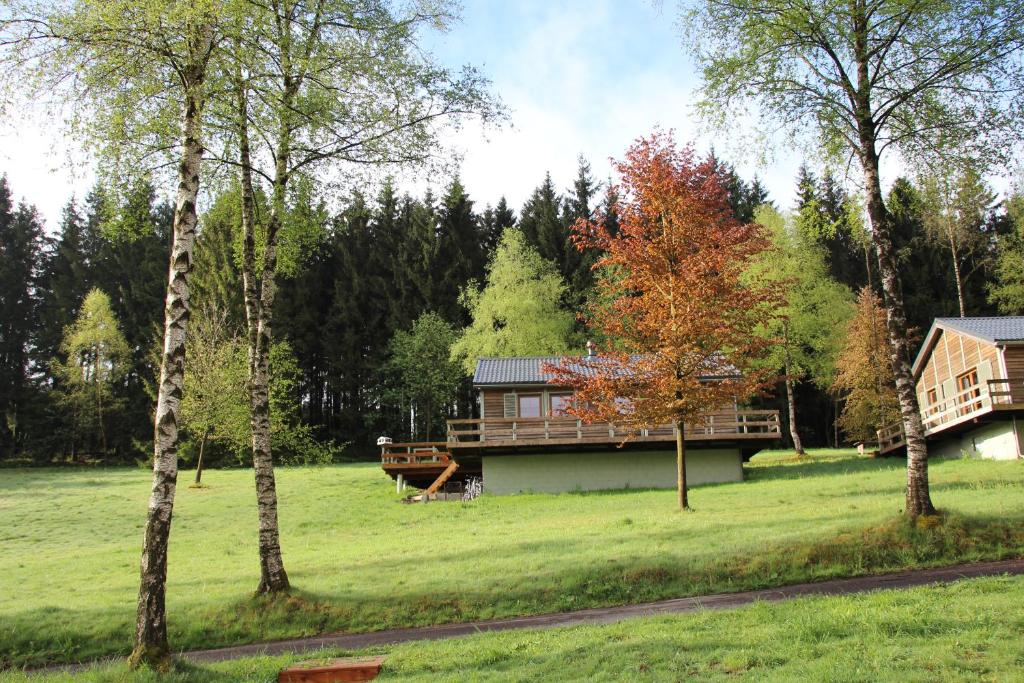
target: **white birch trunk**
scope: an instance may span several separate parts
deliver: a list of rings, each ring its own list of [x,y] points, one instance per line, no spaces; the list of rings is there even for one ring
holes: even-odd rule
[[[197,28],[194,46],[194,60],[183,72],[185,92],[182,128],[182,154],[175,208],[172,245],[165,308],[164,340],[155,417],[153,479],[142,553],[134,648],[130,660],[131,665],[146,663],[163,666],[170,655],[167,635],[165,599],[168,545],[176,486],[179,413],[183,387],[186,336],[189,313],[189,280],[197,219],[196,205],[200,182],[200,166],[202,157],[201,120],[204,101],[203,80],[213,38],[213,26],[205,25]]]

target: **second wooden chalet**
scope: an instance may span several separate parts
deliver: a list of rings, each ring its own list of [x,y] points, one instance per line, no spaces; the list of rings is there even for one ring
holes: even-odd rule
[[[1024,316],[937,318],[925,338],[912,368],[916,383],[918,396],[930,457],[958,457],[963,455],[997,459],[1022,458],[1024,443]],[[905,447],[901,424],[879,432],[880,449],[884,454]]]
[[[482,476],[485,490],[493,494],[636,488],[675,488],[675,427],[668,425],[642,430],[626,424],[586,423],[566,413],[574,397],[570,389],[551,385],[543,366],[560,362],[561,357],[544,357],[483,358],[478,361],[473,380],[478,399],[478,418],[448,420],[447,441],[431,444],[385,444],[382,451],[384,471],[420,487],[435,490],[451,476]],[[687,475],[689,484],[741,481],[743,477],[742,461],[780,438],[778,411],[745,409],[732,404],[685,425],[684,436],[687,446]]]

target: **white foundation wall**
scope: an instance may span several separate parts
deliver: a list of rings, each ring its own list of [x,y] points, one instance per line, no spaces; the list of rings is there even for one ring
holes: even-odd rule
[[[555,493],[582,490],[598,490],[638,488],[676,488],[676,455],[674,450],[654,451],[624,451],[575,452],[498,456],[484,456],[483,461],[484,490],[493,494],[511,494],[523,492]],[[688,485],[743,481],[743,473],[740,449],[688,449],[686,455]]]
[[[1020,457],[1020,445],[1024,436],[1021,432],[1024,428],[1024,419],[1018,418],[1015,425],[1013,420],[1002,421],[984,424],[954,437],[928,443],[929,457],[970,457],[1000,460],[1011,460]]]

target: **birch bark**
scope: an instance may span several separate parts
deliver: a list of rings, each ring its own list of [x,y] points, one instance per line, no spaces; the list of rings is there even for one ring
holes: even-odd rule
[[[190,51],[192,57],[181,73],[184,89],[182,124],[182,151],[173,225],[173,236],[165,308],[164,337],[155,421],[153,479],[142,553],[134,648],[129,660],[132,665],[143,663],[164,667],[170,654],[167,636],[165,599],[168,547],[177,476],[178,429],[184,374],[185,346],[189,313],[189,281],[197,220],[196,204],[200,183],[200,168],[203,151],[201,133],[206,68],[213,42],[213,26],[203,23],[196,28]]]
[[[907,446],[907,466],[906,513],[911,517],[936,514],[930,497],[928,473],[928,453],[911,364],[912,352],[904,303],[891,233],[891,220],[882,195],[877,148],[877,132],[870,101],[869,50],[867,35],[867,21],[863,6],[858,4],[854,25],[854,49],[857,66],[857,91],[853,103],[859,141],[858,155],[863,169],[868,213],[872,230],[872,242],[875,246],[886,311],[894,373]]]

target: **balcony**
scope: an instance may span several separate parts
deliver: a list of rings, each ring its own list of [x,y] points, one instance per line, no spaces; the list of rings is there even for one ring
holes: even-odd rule
[[[664,425],[649,429],[639,428],[628,424],[588,423],[573,417],[547,417],[543,418],[493,418],[448,420],[447,446],[453,450],[515,446],[544,445],[604,444],[628,440],[632,442],[652,442],[675,441],[677,431],[673,425]],[[780,437],[779,412],[772,410],[732,410],[708,414],[695,419],[684,426],[685,441],[701,441],[770,440]]]
[[[1012,378],[1008,379],[994,379],[965,389],[933,404],[920,407],[925,437],[974,421],[978,418],[996,411],[1018,409],[1024,407],[1013,399],[1024,396],[1024,378]],[[879,447],[880,453],[886,453],[906,445],[902,424],[886,425],[878,431]]]

